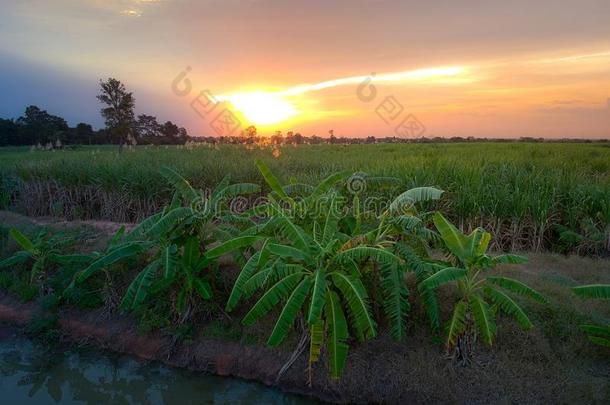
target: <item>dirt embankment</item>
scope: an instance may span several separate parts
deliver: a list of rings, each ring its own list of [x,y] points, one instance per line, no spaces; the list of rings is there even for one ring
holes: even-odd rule
[[[78,344],[90,344],[101,348],[161,362],[171,366],[258,381],[287,392],[301,394],[332,402],[443,403],[569,403],[584,399],[587,403],[605,403],[610,397],[610,364],[606,353],[597,353],[589,347],[577,347],[578,352],[569,359],[564,347],[554,347],[558,342],[550,342],[538,332],[528,334],[512,328],[503,329],[497,346],[491,350],[481,348],[473,366],[465,368],[456,368],[443,358],[442,348],[431,343],[429,335],[416,333],[403,343],[393,342],[386,334],[368,343],[354,345],[350,351],[346,372],[339,382],[329,380],[325,363],[314,368],[313,387],[307,386],[306,355],[302,355],[288,372],[277,382],[276,375],[291,353],[258,345],[247,345],[200,336],[188,343],[173,344],[171,337],[156,333],[148,335],[139,334],[132,319],[127,316],[115,316],[104,319],[99,311],[62,310],[59,314],[58,326],[66,340]],[[0,293],[0,321],[24,326],[41,311],[34,303],[23,304],[5,293]]]

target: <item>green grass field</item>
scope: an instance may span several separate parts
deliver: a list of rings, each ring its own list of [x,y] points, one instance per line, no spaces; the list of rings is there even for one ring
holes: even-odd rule
[[[341,170],[362,171],[372,175],[398,177],[402,186],[386,193],[396,195],[402,190],[416,186],[436,186],[448,192],[437,207],[466,230],[481,225],[495,233],[495,248],[566,251],[585,253],[608,253],[610,209],[610,144],[594,144],[460,143],[444,144],[311,145],[283,147],[275,158],[270,148],[249,150],[241,146],[155,147],[140,147],[117,154],[117,147],[84,147],[70,151],[36,152],[15,148],[0,149],[1,205],[29,215],[51,215],[72,218],[136,221],[154,212],[170,198],[170,187],[157,172],[163,166],[173,167],[197,188],[213,187],[227,174],[234,181],[264,183],[253,162],[259,158],[266,162],[284,183],[299,182],[313,184],[333,172]]]

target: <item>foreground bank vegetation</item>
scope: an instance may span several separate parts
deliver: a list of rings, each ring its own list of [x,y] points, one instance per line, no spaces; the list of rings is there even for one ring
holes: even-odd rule
[[[369,197],[401,183],[396,178],[374,176],[361,172],[336,172],[314,185],[293,181],[284,185],[263,161],[255,163],[270,192],[262,199],[258,183],[231,183],[227,177],[209,191],[198,190],[171,168],[162,168],[161,175],[174,191],[169,204],[127,232],[123,226],[99,252],[70,254],[70,243],[43,235],[31,239],[15,228],[9,232],[22,249],[0,262],[0,267],[24,274],[34,293],[57,304],[89,301],[92,294],[102,298],[96,305],[141,315],[159,311],[176,326],[188,325],[207,302],[207,310],[241,314],[243,325],[252,325],[266,318],[273,319],[267,343],[272,346],[282,345],[290,334],[303,333],[299,346],[308,350],[309,368],[324,357],[332,378],[340,378],[347,362],[350,345],[377,337],[381,324],[386,325],[395,340],[406,339],[410,296],[415,295],[425,308],[432,331],[443,335],[446,349],[456,363],[468,364],[477,341],[491,346],[497,334],[497,321],[510,317],[526,330],[534,326],[522,304],[524,299],[546,306],[546,298],[520,280],[500,276],[493,271],[497,265],[525,263],[526,257],[508,253],[494,255],[489,252],[492,235],[480,227],[466,235],[433,207],[443,198],[444,191],[434,187],[417,187],[404,190],[391,201]],[[610,330],[604,325],[582,325],[595,344],[609,345]],[[226,256],[240,269],[226,296],[222,294]],[[580,296],[609,299],[609,286],[600,285],[574,289]],[[451,290],[452,310],[447,320],[441,318],[438,289]],[[130,275],[122,296],[117,296],[116,272]],[[410,292],[405,278],[414,277],[416,288]]]

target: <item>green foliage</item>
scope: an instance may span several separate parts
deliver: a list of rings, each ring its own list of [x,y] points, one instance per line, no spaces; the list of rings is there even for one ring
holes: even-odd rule
[[[121,303],[122,310],[132,311],[146,304],[150,297],[163,295],[169,293],[175,296],[174,312],[181,315],[188,314],[198,300],[210,300],[214,294],[213,286],[218,266],[218,258],[225,254],[245,249],[259,239],[255,235],[230,240],[210,249],[209,246],[216,244],[224,238],[234,236],[242,227],[252,225],[251,219],[237,217],[229,210],[230,198],[259,191],[259,186],[247,183],[230,185],[226,180],[220,183],[208,196],[203,191],[194,189],[185,179],[172,169],[162,168],[161,173],[175,189],[175,199],[162,212],[146,219],[125,238],[126,242],[116,249],[124,249],[128,246],[139,246],[145,249],[154,248],[149,263],[135,278],[129,286]]]
[[[410,213],[416,203],[440,199],[444,191],[431,187],[418,187],[406,191],[398,196],[394,200],[389,206],[389,210],[394,213]]]
[[[375,218],[360,216],[354,207],[344,207],[348,199],[341,196],[341,181],[347,178],[347,173],[332,174],[316,187],[299,186],[300,200],[294,200],[285,193],[294,189],[289,186],[282,186],[267,166],[257,161],[260,171],[271,190],[266,215],[256,229],[256,235],[262,242],[258,247],[254,235],[241,236],[231,239],[208,252],[210,258],[227,253],[235,248],[251,245],[257,249],[245,264],[237,278],[227,304],[227,310],[232,310],[242,298],[251,296],[256,289],[264,292],[243,319],[244,325],[251,325],[278,305],[282,307],[268,341],[273,346],[280,344],[287,335],[299,314],[305,319],[310,335],[310,366],[318,360],[322,346],[327,345],[330,358],[330,375],[338,379],[344,370],[348,349],[347,340],[351,333],[360,340],[371,339],[377,334],[377,326],[371,311],[369,294],[360,269],[367,267],[381,267],[380,275],[372,281],[380,285],[383,293],[383,306],[392,326],[392,334],[398,338],[403,338],[408,308],[408,292],[404,280],[404,262],[388,248],[405,234],[394,225],[392,210],[387,211],[381,221]],[[395,203],[396,211],[416,213],[414,203],[440,198],[442,191],[431,188],[421,188],[404,193]],[[340,212],[346,212],[360,227],[342,227]],[[287,206],[274,201],[276,196],[286,202]],[[357,233],[360,229],[367,230],[366,234]]]
[[[608,250],[608,236],[610,233],[610,226],[606,223],[608,219],[604,217],[603,211],[599,211],[595,217],[584,218],[577,224],[573,225],[573,229],[562,224],[556,224],[553,228],[559,236],[556,242],[556,249],[563,253],[575,252],[579,254],[590,254],[599,255]]]
[[[29,302],[34,300],[38,297],[40,289],[39,287],[30,283],[28,279],[18,278],[9,286],[9,291],[15,294],[24,302]]]
[[[23,248],[23,250],[33,255],[37,253],[37,249],[35,248],[34,243],[30,240],[18,230],[13,228],[9,232],[10,236]]]
[[[384,312],[390,321],[392,336],[397,340],[401,340],[405,334],[407,318],[407,314],[410,307],[408,299],[409,293],[405,283],[404,276],[398,265],[381,265],[381,283],[380,285],[384,294],[383,301]]]
[[[329,353],[331,377],[336,379],[340,377],[344,369],[349,347],[346,342],[349,336],[348,326],[338,295],[332,291],[328,291],[326,299],[326,311],[328,323],[329,335],[328,349]]]
[[[10,237],[23,249],[16,252],[10,257],[0,260],[0,270],[5,269],[11,269],[22,266],[29,267],[29,283],[33,286],[39,286],[47,281],[51,274],[59,268],[70,265],[82,263],[85,256],[81,255],[61,254],[66,245],[72,244],[72,240],[60,234],[52,236],[43,229],[32,239],[22,233],[18,230],[13,228],[9,230]]]
[[[296,184],[317,184],[333,172],[363,170],[369,175],[365,177],[368,190],[379,190],[378,194],[389,200],[408,188],[436,185],[447,191],[447,203],[439,206],[445,216],[469,228],[478,226],[481,222],[498,224],[499,234],[495,236],[494,247],[500,250],[535,250],[546,249],[603,255],[608,253],[608,237],[610,230],[610,194],[608,168],[610,150],[605,143],[469,143],[435,144],[323,145],[305,145],[283,148],[281,158],[272,159],[270,147],[244,152],[244,146],[199,144],[193,148],[156,146],[140,146],[116,159],[116,147],[94,145],[49,153],[20,150],[4,151],[0,160],[0,179],[10,182],[3,189],[13,197],[18,184],[41,185],[39,197],[43,196],[46,184],[51,184],[68,200],[62,205],[63,215],[85,212],[87,217],[108,218],[118,221],[138,222],[169,200],[173,191],[167,187],[167,180],[159,174],[159,166],[170,166],[179,173],[196,189],[206,189],[218,184],[227,174],[236,182],[253,181],[263,186],[263,180],[253,162],[258,159],[270,167],[278,179],[291,183],[285,187],[297,188]],[[51,214],[45,198],[36,198],[27,208],[22,201],[9,200],[20,209],[33,209],[46,215]],[[582,241],[560,247],[560,233],[554,225],[561,225],[582,237]],[[82,198],[91,195],[98,197],[117,196],[116,201],[126,202],[113,206],[96,203],[97,198]],[[376,178],[395,178],[382,188],[374,185]],[[64,194],[71,189],[70,197]],[[132,207],[144,207],[136,211]]]
[[[572,291],[577,295],[584,298],[606,299],[610,299],[610,285],[606,284],[594,284],[592,285],[585,285],[577,287],[572,288]]]
[[[456,303],[454,307],[452,316],[450,321],[447,327],[447,346],[452,347],[456,346],[458,342],[458,338],[463,335],[466,330],[467,326],[467,322],[466,318],[468,309],[468,302],[462,299]]]
[[[46,295],[40,298],[40,305],[43,310],[48,311],[53,311],[57,310],[60,304],[61,300],[61,296],[57,294],[53,293],[53,294]]]
[[[140,272],[132,283],[131,283],[126,292],[121,303],[121,307],[125,309],[132,309],[141,305],[144,301],[150,289],[154,279],[162,264],[161,260],[157,259],[149,264]]]
[[[487,252],[490,239],[490,234],[481,229],[476,229],[469,235],[465,235],[439,213],[435,213],[433,219],[450,260],[444,266],[434,271],[418,284],[420,291],[427,292],[432,291],[445,284],[455,282],[458,294],[458,300],[454,307],[452,316],[448,326],[446,344],[448,349],[454,348],[462,338],[468,338],[472,335],[478,335],[484,343],[491,345],[496,334],[496,312],[500,311],[516,319],[521,327],[528,329],[533,325],[523,310],[507,292],[523,296],[541,303],[546,303],[546,299],[536,291],[522,282],[510,278],[487,275],[499,263],[522,263],[526,259],[515,255],[490,256]],[[461,352],[461,357],[469,354]],[[437,312],[437,306],[431,310]],[[431,300],[432,304],[436,305],[435,301]]]
[[[109,246],[109,249],[102,255],[94,253],[90,259],[95,259],[91,264],[75,276],[75,281],[78,283],[83,283],[94,274],[111,266],[119,262],[135,256],[141,253],[145,250],[146,245],[140,242],[129,242],[116,246]],[[96,260],[95,257],[99,257]]]
[[[271,189],[276,195],[282,199],[287,202],[294,202],[285,192],[276,176],[272,172],[268,166],[264,164],[261,160],[257,160],[255,163],[261,174]]]
[[[600,325],[582,324],[581,328],[587,335],[591,342],[599,346],[610,347],[610,325]],[[595,284],[593,285],[585,285],[572,288],[572,291],[577,295],[583,298],[588,298],[610,300],[610,284]]]

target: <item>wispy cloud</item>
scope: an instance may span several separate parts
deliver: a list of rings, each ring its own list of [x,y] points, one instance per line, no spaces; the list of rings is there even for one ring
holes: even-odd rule
[[[134,9],[125,9],[120,12],[121,15],[129,17],[138,17],[142,16],[142,11]]]
[[[375,83],[407,82],[432,83],[449,78],[454,78],[458,76],[463,75],[467,72],[467,68],[462,66],[450,66],[446,67],[435,67],[380,74],[373,73],[367,76],[353,76],[328,80],[316,83],[308,84],[302,84],[283,90],[272,92],[274,95],[282,97],[287,96],[295,96],[310,92],[323,90],[336,87],[350,85],[358,85],[368,79]],[[222,100],[230,100],[232,95],[221,95],[217,97]]]
[[[466,68],[459,66],[450,66],[448,67],[437,67],[404,71],[391,73],[377,74],[374,73],[369,76],[355,76],[335,79],[312,84],[302,84],[280,92],[277,94],[285,96],[290,96],[302,94],[307,92],[321,90],[339,86],[350,85],[356,85],[361,83],[369,77],[376,83],[388,82],[415,81],[430,81],[443,78],[452,77],[465,73]]]
[[[141,17],[145,12],[147,8],[153,4],[160,3],[164,0],[128,0],[127,3],[128,7],[122,10],[121,10],[120,14],[124,16],[133,17]]]
[[[603,51],[601,52],[572,55],[554,58],[549,58],[533,60],[532,59],[531,63],[543,63],[550,64],[572,62],[580,62],[586,60],[602,58],[606,58],[610,57],[610,51]]]

